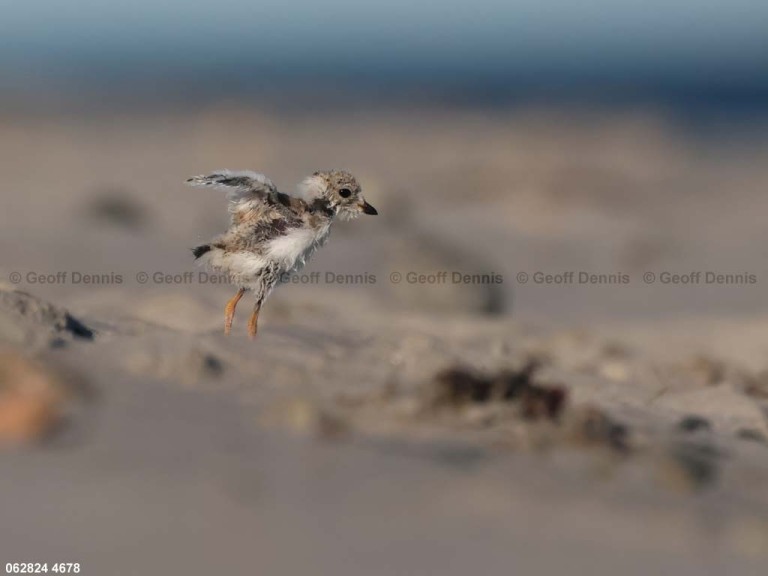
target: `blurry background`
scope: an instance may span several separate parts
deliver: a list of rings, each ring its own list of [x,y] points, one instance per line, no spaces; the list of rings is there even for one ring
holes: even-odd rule
[[[4,96],[12,102],[41,98],[49,105],[64,100],[69,104],[91,105],[102,97],[124,104],[137,101],[198,103],[219,100],[255,99],[302,105],[319,102],[335,106],[424,102],[499,106],[523,102],[651,103],[672,105],[678,112],[740,112],[763,109],[768,88],[765,26],[768,10],[763,3],[751,0],[693,2],[689,0],[629,2],[555,0],[550,2],[483,0],[474,4],[460,1],[363,3],[350,0],[333,0],[325,3],[229,0],[191,4],[177,0],[159,4],[145,0],[122,5],[81,0],[16,3],[7,7],[0,25]]]
[[[425,2],[363,3],[337,0],[323,3],[249,2],[238,0],[193,5],[173,0],[165,3],[35,2],[8,6],[0,23],[0,70],[5,164],[14,167],[6,188],[27,199],[15,216],[33,209],[43,187],[71,209],[80,191],[109,190],[143,196],[141,202],[176,203],[182,191],[177,185],[187,173],[227,166],[261,169],[288,189],[303,175],[325,166],[343,166],[359,172],[380,195],[401,195],[417,205],[450,195],[451,211],[467,216],[467,235],[487,233],[488,222],[479,231],[470,220],[492,201],[504,203],[512,214],[498,224],[506,229],[473,250],[488,253],[488,245],[538,242],[519,225],[544,227],[525,201],[548,204],[540,210],[555,235],[572,221],[586,234],[574,213],[591,201],[590,213],[610,211],[609,221],[637,218],[636,211],[662,210],[644,222],[618,225],[625,254],[600,259],[601,245],[588,247],[597,260],[566,256],[569,263],[600,272],[620,272],[675,249],[682,215],[693,209],[706,218],[706,203],[745,194],[758,181],[744,171],[759,169],[765,149],[762,130],[768,97],[768,7],[756,1],[668,2]],[[505,247],[504,261],[483,263],[496,268],[553,270],[542,254]],[[592,227],[590,242],[605,244],[607,230]],[[734,217],[738,235],[745,235],[741,213]],[[212,199],[193,214],[217,209]],[[412,207],[392,207],[399,215],[411,213]],[[67,168],[78,176],[58,180]],[[683,195],[695,205],[680,208]],[[741,240],[754,248],[755,237]]]
[[[382,218],[342,227],[340,246],[319,258],[316,269],[376,273],[381,281],[394,270],[492,272],[504,275],[504,286],[433,288],[389,285],[352,287],[357,296],[422,309],[500,313],[515,309],[518,318],[594,324],[632,317],[681,320],[691,316],[753,316],[763,305],[762,285],[675,287],[643,284],[644,272],[761,274],[767,236],[762,221],[766,172],[765,116],[768,104],[768,6],[754,1],[666,2],[401,2],[373,4],[339,0],[323,3],[250,2],[109,4],[77,1],[9,5],[0,24],[1,140],[6,201],[2,229],[9,239],[30,230],[29,213],[40,225],[5,262],[9,270],[47,270],[55,252],[58,265],[115,268],[131,277],[137,269],[189,270],[185,249],[219,231],[226,221],[220,196],[183,189],[186,176],[224,167],[262,170],[288,191],[309,172],[340,166],[359,174],[370,197],[383,208]],[[630,274],[629,286],[517,286],[517,272]],[[66,287],[41,287],[67,300]],[[99,245],[100,257],[95,262],[88,247]],[[88,217],[107,225],[85,226]],[[129,219],[110,228],[109,219]]]
[[[0,360],[0,438],[33,442],[0,460],[0,561],[81,561],[84,574],[137,573],[403,574],[530,573],[649,574],[762,573],[768,542],[766,483],[768,464],[768,317],[765,304],[768,194],[768,4],[754,0],[548,0],[255,2],[51,0],[5,3],[0,22],[0,339],[10,349]],[[222,168],[261,170],[287,192],[314,170],[342,167],[356,174],[380,216],[337,224],[331,241],[304,271],[322,279],[280,287],[265,307],[256,344],[244,336],[250,301],[241,303],[231,339],[221,336],[223,308],[234,289],[200,282],[189,250],[228,225],[223,193],[184,187],[186,177]],[[546,366],[544,381],[567,390],[567,410],[559,422],[539,421],[507,396],[490,400],[461,379],[447,402],[438,371],[457,364],[485,372],[496,387],[507,377],[531,386],[526,366]],[[502,282],[409,282],[406,275],[443,272],[500,277]],[[92,342],[75,341],[64,315],[39,303],[38,297],[66,309],[96,332]],[[578,272],[628,278],[620,282],[580,284]],[[664,284],[661,275],[700,273],[698,284]],[[566,284],[539,284],[537,274],[575,274]],[[707,284],[705,272],[732,275],[730,284]],[[327,282],[325,272],[351,276],[353,281]],[[96,280],[75,282],[75,272]]]

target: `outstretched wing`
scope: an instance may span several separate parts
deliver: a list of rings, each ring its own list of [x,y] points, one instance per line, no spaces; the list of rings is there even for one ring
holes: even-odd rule
[[[229,202],[229,211],[234,220],[236,216],[256,210],[265,205],[273,205],[279,202],[279,193],[273,182],[263,174],[250,171],[237,171],[221,170],[208,175],[195,176],[188,179],[187,183],[193,186],[218,188],[226,191]]]

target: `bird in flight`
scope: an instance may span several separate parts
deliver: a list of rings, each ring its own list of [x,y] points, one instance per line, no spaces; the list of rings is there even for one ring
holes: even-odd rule
[[[301,269],[316,250],[327,241],[331,226],[337,218],[350,219],[363,214],[376,215],[378,211],[363,198],[360,184],[349,172],[337,170],[315,172],[300,184],[298,195],[294,196],[278,191],[272,181],[263,174],[250,171],[232,171],[224,170],[207,175],[195,176],[186,181],[191,185],[226,190],[229,203],[230,225],[227,231],[208,242],[192,249],[194,257],[217,271],[227,274],[239,290],[225,306],[225,335],[230,333],[237,304],[247,291],[253,291],[256,300],[248,325],[248,333],[251,338],[256,336],[259,314],[264,302],[274,287],[293,273]]]

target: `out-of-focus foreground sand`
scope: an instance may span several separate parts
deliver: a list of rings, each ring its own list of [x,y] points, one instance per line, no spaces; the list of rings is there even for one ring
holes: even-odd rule
[[[0,118],[0,241],[5,248],[0,269],[0,438],[8,448],[0,456],[0,561],[81,562],[84,574],[556,574],[759,574],[768,561],[768,320],[765,303],[768,195],[768,139],[758,130],[688,130],[652,112],[531,110],[509,112],[401,111],[346,115],[270,114],[233,105],[196,111]],[[288,192],[308,173],[335,166],[355,172],[380,216],[339,224],[297,284],[279,287],[264,308],[257,342],[247,341],[244,327],[251,303],[243,299],[231,338],[221,335],[223,307],[234,289],[202,282],[188,249],[224,229],[227,219],[223,193],[184,187],[187,176],[221,168],[260,170]],[[438,372],[459,366],[494,381],[527,381],[535,400],[480,392],[471,381],[446,390]],[[565,389],[565,409],[542,417],[536,394]],[[496,276],[493,284],[453,283],[453,273]],[[615,284],[580,283],[579,272],[626,278]],[[411,283],[411,274],[447,273],[445,281]],[[706,272],[733,275],[737,283],[708,284]],[[690,284],[665,284],[667,274],[692,274]],[[564,275],[565,285],[538,282],[546,274]],[[529,384],[524,366],[539,365]]]

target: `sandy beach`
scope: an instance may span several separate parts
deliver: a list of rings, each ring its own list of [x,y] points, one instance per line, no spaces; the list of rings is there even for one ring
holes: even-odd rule
[[[768,561],[768,311],[765,307],[767,226],[768,139],[760,126],[691,127],[653,109],[516,108],[512,110],[386,109],[358,114],[285,114],[242,104],[87,115],[0,115],[0,242],[5,248],[0,268],[0,558],[4,562],[78,562],[84,574],[314,574],[334,576],[508,574],[763,574]],[[186,177],[222,168],[259,170],[287,191],[315,169],[343,168],[355,173],[380,216],[336,224],[329,242],[293,281],[279,287],[265,305],[256,342],[246,337],[247,296],[228,338],[222,332],[224,306],[235,290],[226,280],[195,265],[189,249],[223,230],[228,222],[224,194],[184,186]]]

